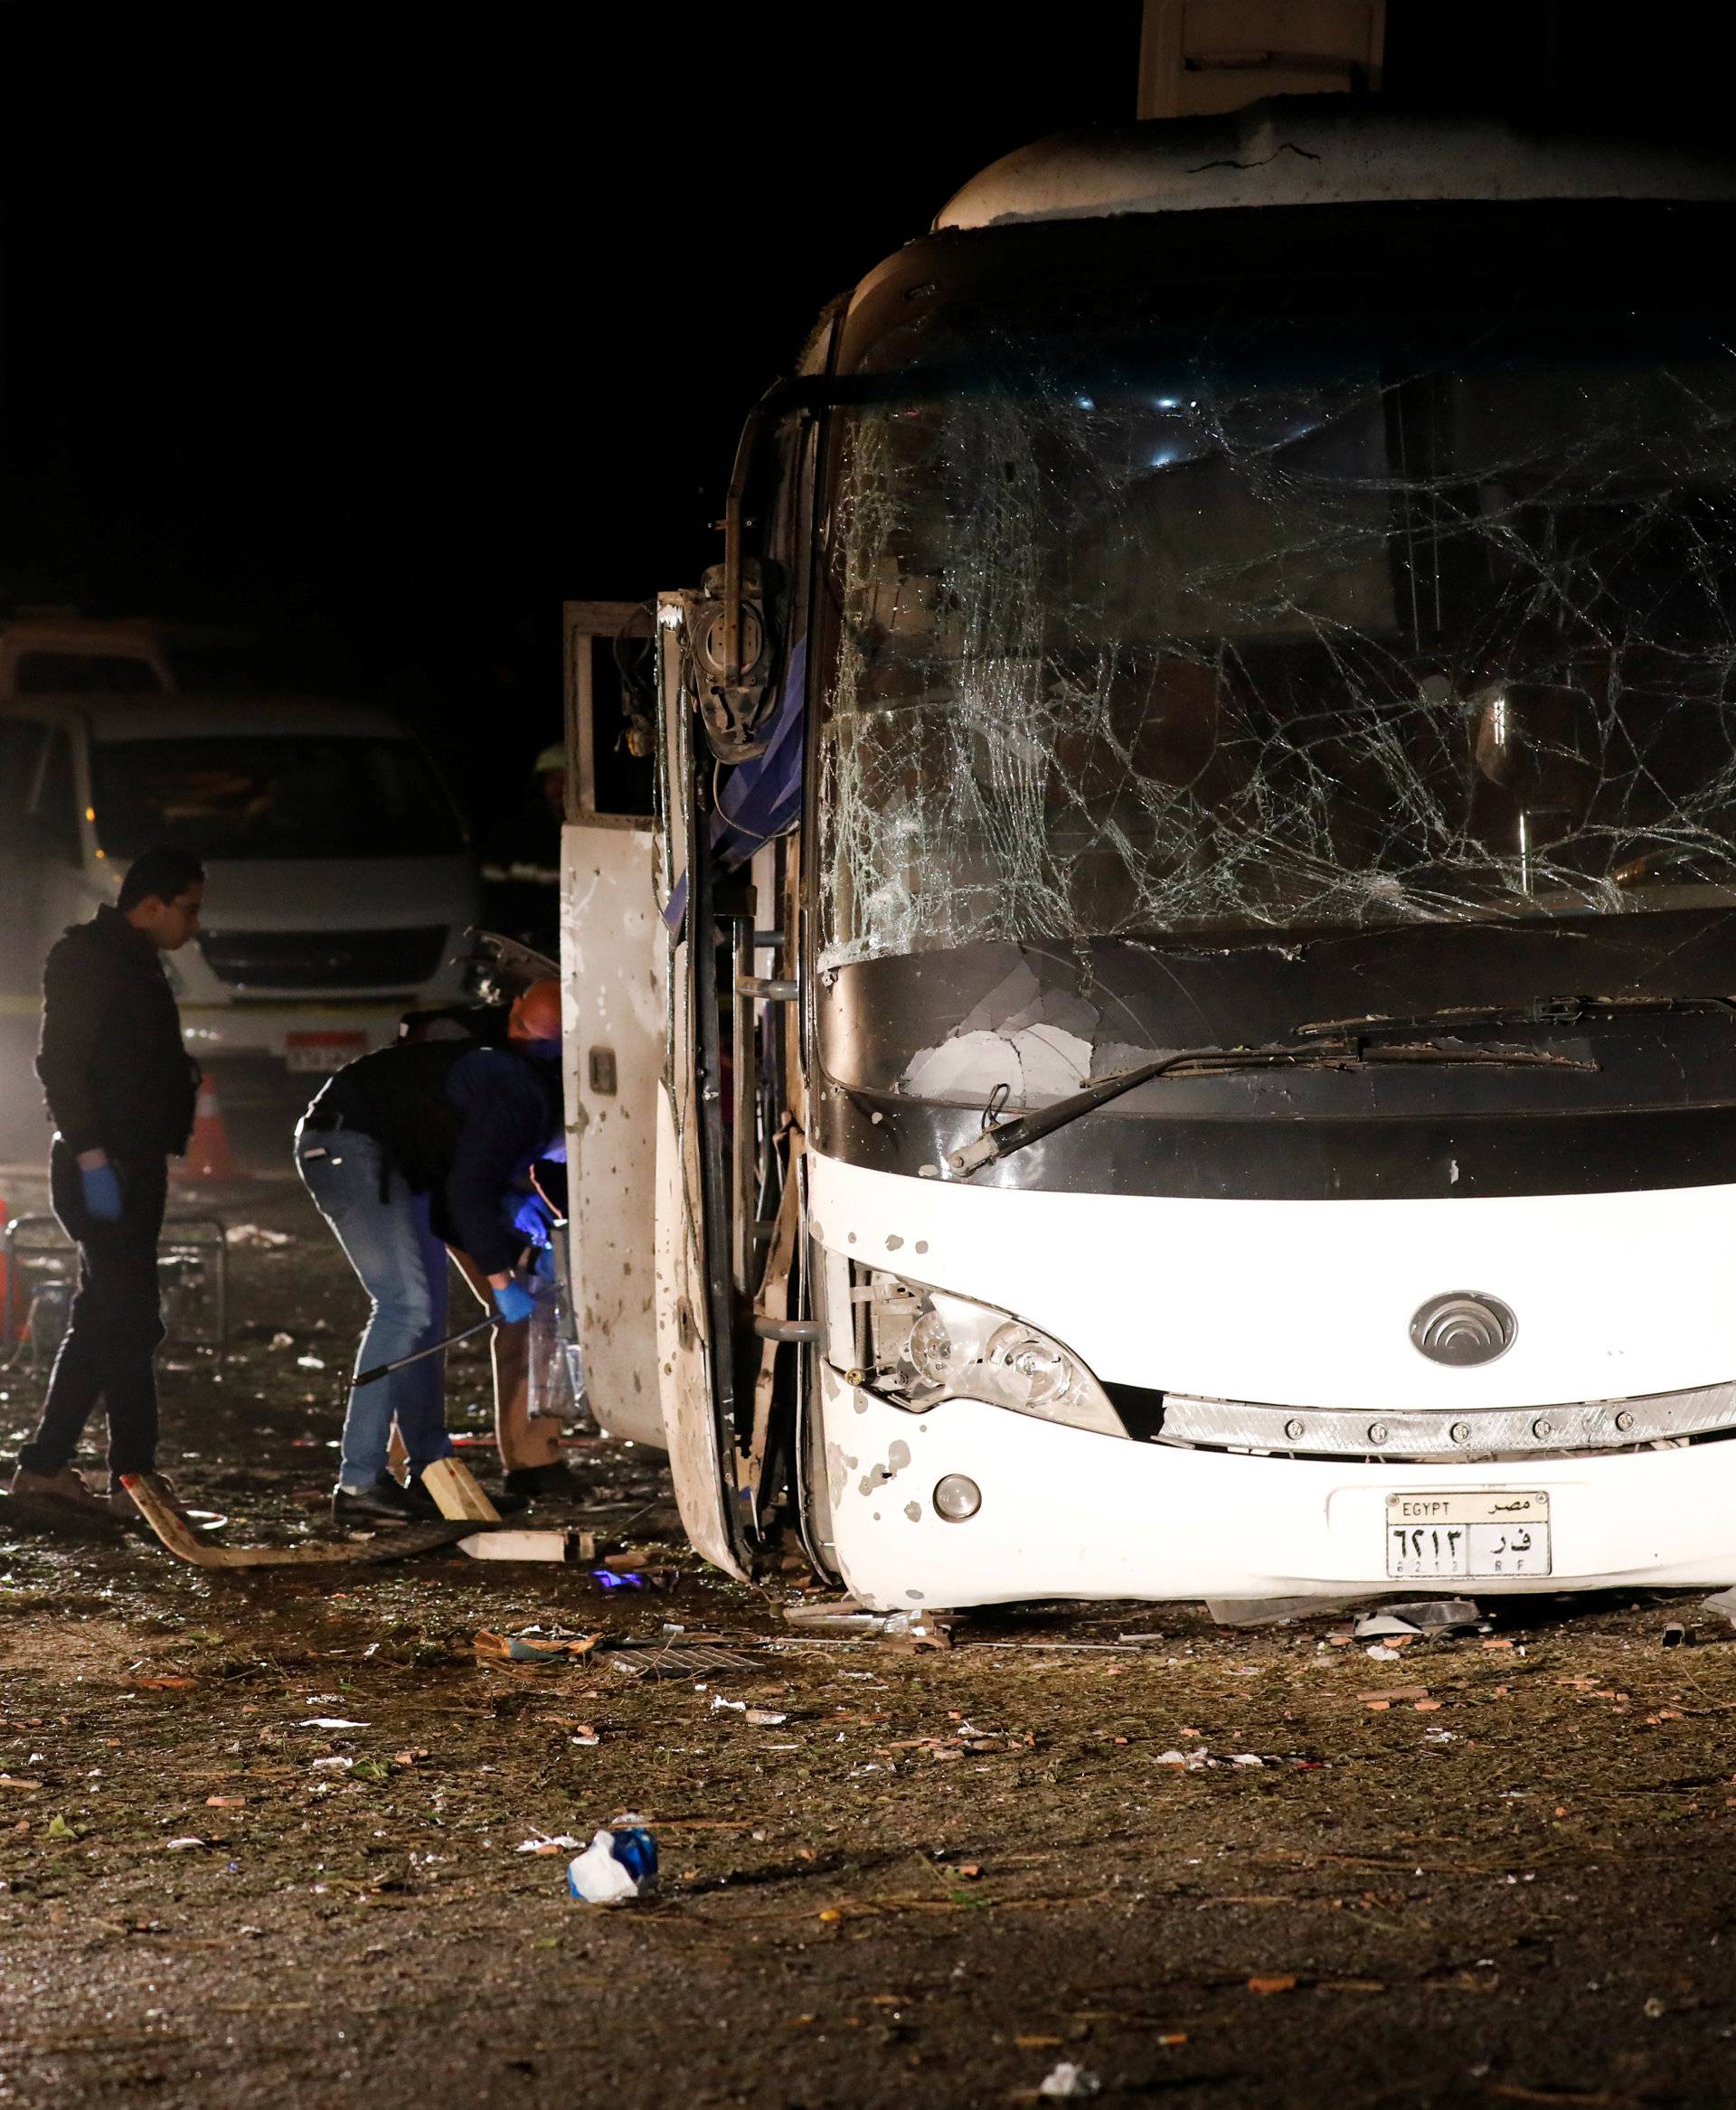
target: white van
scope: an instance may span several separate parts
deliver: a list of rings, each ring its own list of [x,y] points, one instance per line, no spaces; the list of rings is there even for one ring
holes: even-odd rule
[[[38,962],[59,932],[113,899],[128,862],[154,843],[184,844],[207,864],[205,925],[196,944],[168,961],[190,1047],[202,1057],[272,1055],[297,1070],[324,1071],[392,1040],[406,1005],[449,1002],[462,993],[463,971],[451,961],[477,910],[477,881],[464,823],[423,749],[387,713],[327,702],[139,692],[0,696],[0,852],[17,863],[22,898],[33,901],[25,952]]]
[[[40,611],[0,624],[0,700],[36,695],[160,693],[176,687],[164,626],[147,621],[91,618],[67,612]]]

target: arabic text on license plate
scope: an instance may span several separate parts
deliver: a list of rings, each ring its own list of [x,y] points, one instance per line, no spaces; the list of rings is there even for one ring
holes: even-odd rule
[[[1551,1573],[1550,1502],[1548,1493],[1506,1491],[1392,1493],[1386,1498],[1386,1571],[1390,1578],[1423,1579],[1544,1576]]]
[[[285,1059],[289,1072],[331,1073],[368,1050],[368,1039],[365,1031],[335,1030],[327,1031],[290,1032],[286,1036]]]

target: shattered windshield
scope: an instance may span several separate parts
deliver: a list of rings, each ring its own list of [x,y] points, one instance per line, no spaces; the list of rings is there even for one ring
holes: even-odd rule
[[[989,941],[1334,931],[1423,922],[1563,918],[1736,904],[1736,359],[1712,325],[1558,316],[1351,328],[1155,335],[1143,346],[1008,334],[972,366],[836,412],[823,570],[835,638],[821,737],[822,966]]]

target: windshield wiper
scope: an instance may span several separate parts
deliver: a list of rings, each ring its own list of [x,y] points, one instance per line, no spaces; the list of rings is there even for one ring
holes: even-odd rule
[[[1036,1142],[1143,1084],[1167,1075],[1210,1076],[1273,1069],[1349,1069],[1403,1064],[1507,1068],[1528,1067],[1596,1071],[1596,1061],[1566,1056],[1552,1050],[1480,1049],[1458,1051],[1425,1044],[1366,1047],[1352,1037],[1338,1046],[1310,1044],[1240,1050],[1212,1048],[1179,1051],[1105,1078],[1039,1110],[986,1128],[979,1137],[947,1157],[953,1173],[963,1178]]]
[[[1495,1007],[1455,1006],[1413,1014],[1373,1014],[1303,1022],[1295,1029],[1301,1039],[1343,1040],[1392,1032],[1454,1031],[1458,1029],[1507,1025],[1542,1027],[1576,1024],[1601,1018],[1651,1013],[1666,1014],[1697,1011],[1731,1014],[1731,1002],[1714,997],[1636,997],[1571,995],[1537,998],[1526,1003]]]

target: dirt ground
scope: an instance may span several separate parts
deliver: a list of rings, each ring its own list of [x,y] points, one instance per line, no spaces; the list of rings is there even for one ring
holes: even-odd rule
[[[804,1578],[749,1589],[705,1569],[680,1542],[657,1458],[595,1441],[576,1450],[585,1502],[541,1521],[584,1522],[645,1556],[652,1585],[605,1589],[586,1568],[486,1568],[447,1550],[394,1565],[227,1576],[179,1566],[156,1547],[0,1538],[0,2102],[27,2105],[546,2106],[985,2105],[1047,2101],[1059,2086],[1184,2105],[1718,2105],[1736,2096],[1735,1635],[1695,1600],[1508,1603],[1494,1630],[1371,1658],[1334,1617],[1241,1632],[1176,1607],[1021,1607],[959,1623],[948,1651],[796,1636],[782,1615]],[[183,1201],[291,1239],[233,1244],[231,1354],[165,1350],[166,1465],[233,1542],[318,1535],[360,1296],[298,1191],[279,1175]],[[524,1848],[634,1812],[656,1832],[665,1872],[658,1899],[606,1911],[568,1898],[562,1851]],[[618,1643],[708,1639],[745,1651],[745,1672],[634,1679]],[[551,1669],[479,1658],[474,1637],[535,1624],[602,1637],[591,1653]],[[33,1418],[42,1386],[25,1354],[0,1380],[5,1450]],[[455,1425],[482,1428],[483,1360],[454,1358]],[[41,1194],[14,1172],[0,1186],[14,1213]],[[1663,1648],[1668,1620],[1687,1622],[1691,1645]]]

